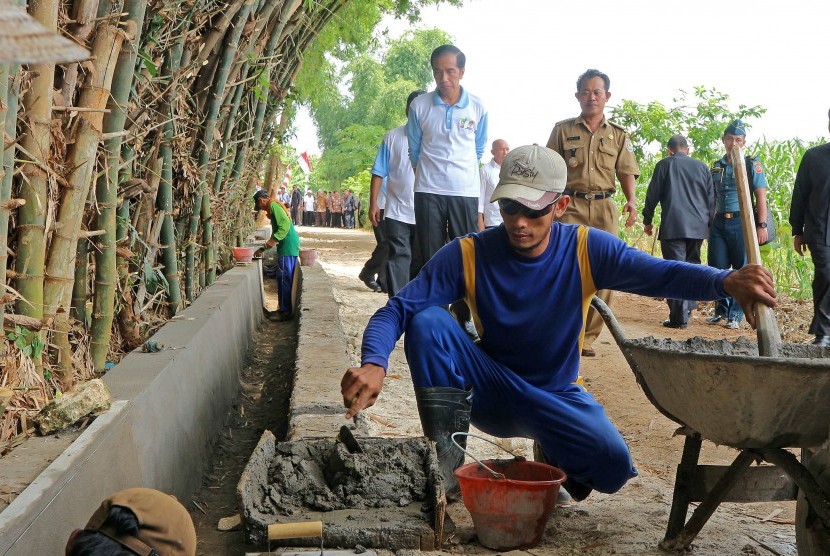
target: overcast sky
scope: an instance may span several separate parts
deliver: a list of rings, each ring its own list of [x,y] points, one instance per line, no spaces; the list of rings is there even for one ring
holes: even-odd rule
[[[739,104],[764,106],[768,112],[760,119],[750,120],[749,142],[762,136],[773,139],[828,137],[827,114],[830,103],[830,3],[826,0],[806,0],[738,2],[707,0],[688,2],[595,0],[591,2],[563,2],[548,0],[466,0],[462,8],[440,7],[423,11],[422,27],[440,27],[449,33],[468,57],[463,86],[483,99],[489,111],[489,139],[504,138],[513,146],[536,142],[544,145],[555,122],[578,114],[579,107],[574,95],[576,78],[587,68],[596,68],[610,75],[612,96],[608,106],[624,98],[642,102],[657,100],[669,105],[679,89],[691,90],[696,85],[712,86],[729,95],[734,109]],[[307,115],[297,120],[297,137],[293,143],[299,150],[318,151],[312,121]],[[407,26],[392,22],[392,35],[400,35]]]

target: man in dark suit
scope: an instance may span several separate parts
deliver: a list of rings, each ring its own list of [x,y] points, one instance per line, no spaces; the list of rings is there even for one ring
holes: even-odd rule
[[[645,233],[651,237],[653,233],[653,215],[658,202],[661,207],[661,219],[658,236],[664,258],[699,264],[702,241],[707,238],[715,209],[715,194],[711,174],[707,165],[688,156],[689,149],[687,139],[681,135],[674,135],[667,143],[669,156],[657,163],[647,191],[645,206],[642,213]],[[669,318],[663,322],[664,326],[672,328],[686,328],[690,312],[695,305],[694,301],[668,299]]]
[[[799,167],[792,196],[789,220],[792,228],[794,250],[803,257],[807,246],[814,263],[815,273],[812,285],[814,315],[808,331],[815,335],[814,345],[830,346],[830,222],[830,143],[806,150]]]

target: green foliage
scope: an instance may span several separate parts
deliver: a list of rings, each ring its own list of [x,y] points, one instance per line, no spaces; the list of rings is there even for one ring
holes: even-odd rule
[[[679,134],[686,136],[692,149],[691,156],[709,164],[721,157],[723,149],[721,141],[725,127],[735,118],[747,119],[761,117],[766,111],[764,107],[740,105],[737,110],[731,110],[727,105],[729,98],[727,94],[698,85],[691,94],[682,90],[678,91],[679,96],[673,100],[675,106],[666,106],[656,101],[641,103],[631,100],[623,100],[620,106],[612,108],[611,115],[614,121],[629,132],[641,170],[640,183],[649,183],[654,165],[660,158],[659,153],[664,152],[666,143],[672,135]],[[750,122],[746,126],[751,129]]]
[[[14,331],[7,333],[7,337],[13,344],[19,350],[28,357],[34,360],[39,359],[44,349],[45,345],[40,335],[36,333],[16,325]]]
[[[450,42],[450,38],[444,30],[434,29],[407,31],[400,38],[390,41],[384,57],[384,66],[391,77],[407,81],[416,84],[428,84],[432,79],[432,71],[428,62],[430,53],[436,47]]]

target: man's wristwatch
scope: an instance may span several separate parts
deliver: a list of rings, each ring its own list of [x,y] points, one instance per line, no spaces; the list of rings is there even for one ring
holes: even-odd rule
[[[755,225],[758,227],[763,229],[767,228],[767,223],[765,222],[759,222]]]

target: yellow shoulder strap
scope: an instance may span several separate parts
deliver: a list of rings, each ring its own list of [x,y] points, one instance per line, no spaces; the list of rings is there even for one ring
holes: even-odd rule
[[[589,229],[585,226],[579,226],[577,230],[577,260],[580,272],[582,287],[582,314],[583,324],[582,331],[579,338],[579,343],[580,351],[582,348],[586,322],[591,300],[597,291],[593,280],[589,255],[588,250],[588,235]]]
[[[483,338],[484,331],[478,316],[475,292],[475,245],[472,237],[464,237],[459,240],[461,248],[465,282],[465,300],[471,312],[472,319],[479,336]]]

